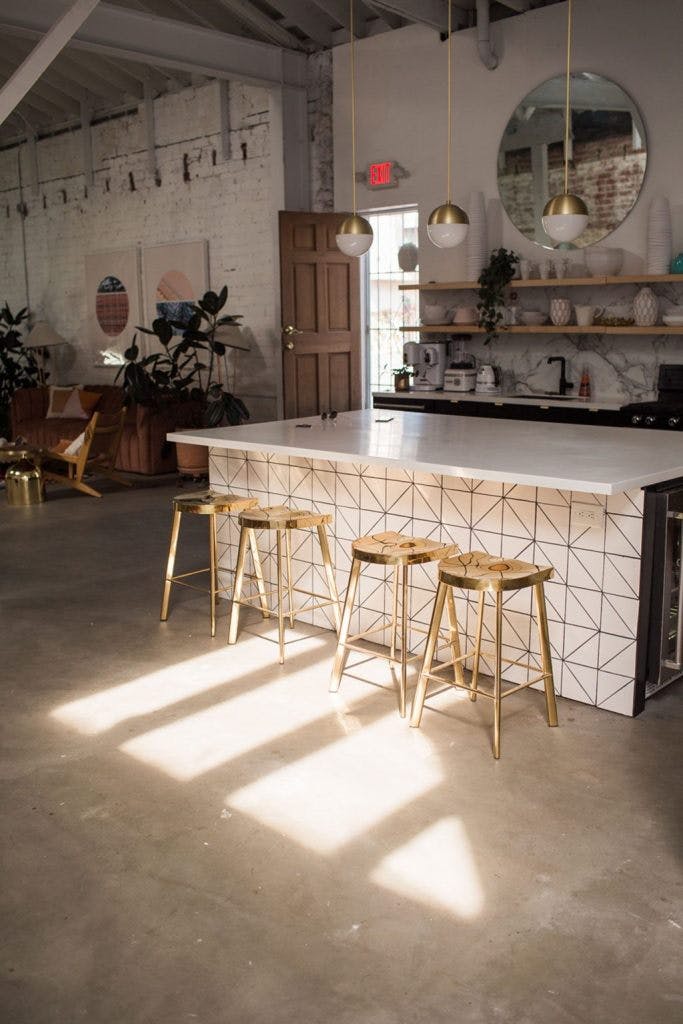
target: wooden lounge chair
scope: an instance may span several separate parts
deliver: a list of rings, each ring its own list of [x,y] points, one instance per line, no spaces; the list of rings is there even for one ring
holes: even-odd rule
[[[52,451],[46,461],[49,466],[52,462],[64,463],[68,469],[66,474],[56,472],[48,468],[43,468],[44,479],[66,484],[83,493],[97,497],[103,496],[96,489],[83,481],[84,473],[103,475],[125,486],[132,486],[131,482],[122,477],[114,468],[122,435],[126,411],[124,407],[119,414],[108,416],[95,412],[85,428],[83,444],[78,453],[73,455]]]

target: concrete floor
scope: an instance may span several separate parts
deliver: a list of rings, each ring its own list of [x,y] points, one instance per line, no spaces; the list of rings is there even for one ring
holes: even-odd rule
[[[332,637],[319,634],[290,643],[282,670],[269,641],[245,631],[236,648],[225,648],[225,604],[217,639],[209,639],[206,601],[188,591],[179,592],[166,625],[157,620],[172,486],[122,491],[112,486],[101,501],[55,489],[44,507],[13,510],[0,501],[3,742],[2,1020],[12,1024],[154,1024],[198,1021],[207,1024],[420,1024],[428,1022],[543,1024],[667,1024],[683,1016],[683,984],[679,974],[683,918],[680,900],[680,751],[683,687],[670,688],[634,721],[560,699],[560,729],[545,727],[541,694],[525,692],[504,708],[502,761],[490,757],[490,705],[440,696],[431,701],[420,730],[410,730],[395,712],[394,694],[360,680],[363,673],[386,682],[386,667],[363,666],[334,697],[326,692]],[[180,544],[185,561],[205,560],[205,532],[190,525]]]

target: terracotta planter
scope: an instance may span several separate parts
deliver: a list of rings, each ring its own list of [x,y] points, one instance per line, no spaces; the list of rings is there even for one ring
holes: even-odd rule
[[[177,466],[179,473],[183,475],[199,478],[208,476],[208,447],[203,445],[197,445],[181,442],[176,442]]]

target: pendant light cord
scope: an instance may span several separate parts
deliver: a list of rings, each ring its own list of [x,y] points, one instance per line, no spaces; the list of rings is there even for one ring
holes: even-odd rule
[[[568,195],[569,149],[571,108],[570,89],[571,46],[572,48],[572,0],[567,0],[567,34],[566,67],[565,108],[564,160],[564,193]]]
[[[352,204],[354,217],[357,213],[356,188],[356,110],[355,77],[354,14],[354,0],[350,0],[350,65],[351,87],[351,110],[352,116],[351,120],[352,152]]]
[[[447,204],[451,205],[451,161],[452,139],[452,50],[451,42],[452,26],[452,0],[448,0],[448,69],[447,78],[448,82],[447,115],[448,120],[447,133]]]

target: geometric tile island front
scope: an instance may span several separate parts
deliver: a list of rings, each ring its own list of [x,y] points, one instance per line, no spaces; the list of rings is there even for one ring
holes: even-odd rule
[[[633,714],[635,659],[643,504],[643,491],[636,490],[608,496],[436,475],[377,466],[214,448],[210,450],[210,483],[215,490],[257,497],[262,505],[289,504],[331,514],[330,541],[340,593],[344,592],[350,566],[350,543],[359,536],[390,530],[460,545],[462,551],[477,550],[554,567],[554,578],[545,585],[556,692],[562,696],[625,715]],[[529,648],[538,655],[537,633],[531,615],[531,591],[521,590],[504,596],[503,656],[522,660]],[[390,610],[391,590],[384,585],[386,568],[368,564],[361,577],[353,630],[369,629]],[[293,575],[298,586],[317,591],[325,588],[324,570],[308,531],[293,531]],[[427,628],[436,585],[436,565],[418,565],[411,570],[410,621]],[[235,517],[218,517],[219,566],[234,567],[239,536]],[[460,628],[472,640],[477,596],[455,591]],[[598,505],[605,511],[597,527],[577,521],[576,505]],[[304,621],[333,629],[326,608],[298,616]],[[275,567],[262,538],[264,575],[272,581]],[[510,665],[502,673],[509,681],[523,681],[527,671]],[[494,609],[491,604],[485,619],[484,638],[492,639]],[[424,640],[421,634],[413,635],[413,651],[420,651]],[[493,671],[484,658],[481,671]]]

